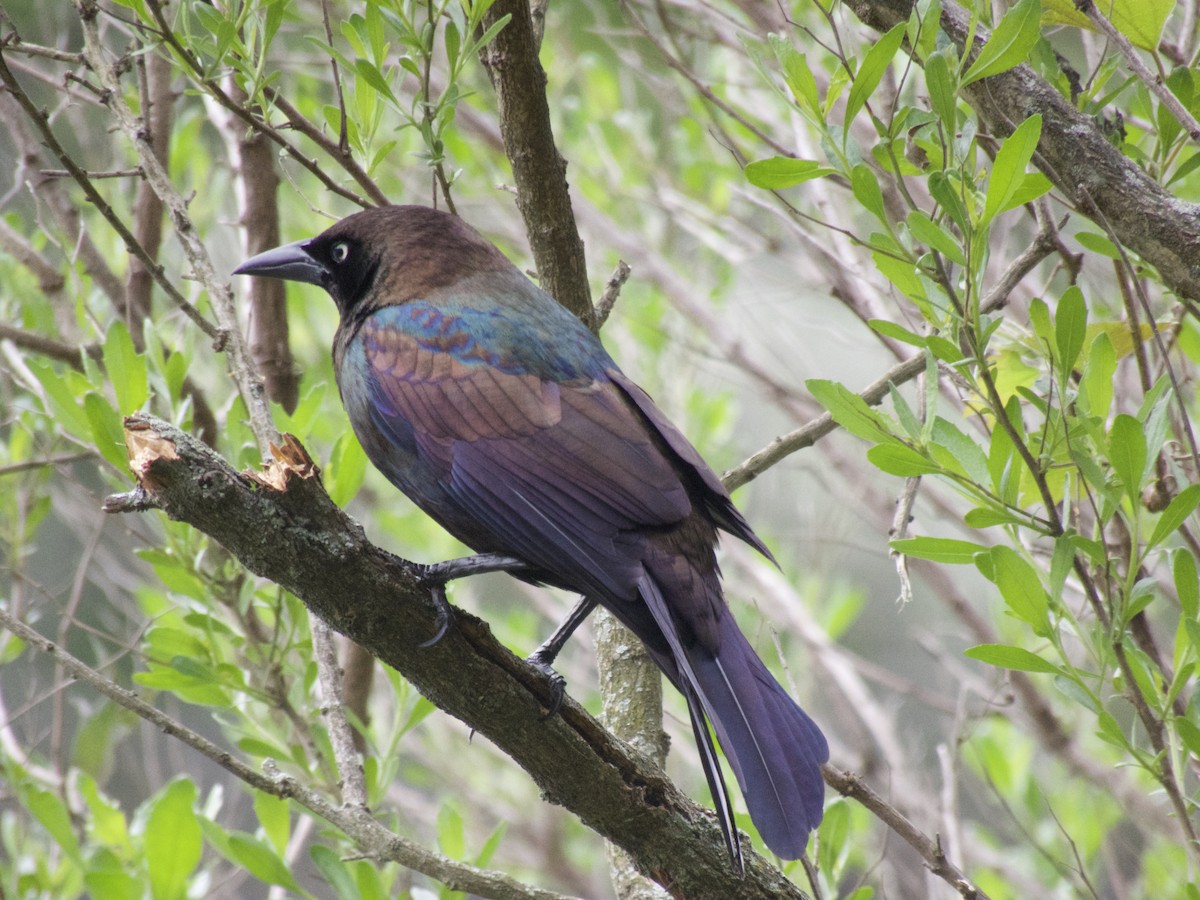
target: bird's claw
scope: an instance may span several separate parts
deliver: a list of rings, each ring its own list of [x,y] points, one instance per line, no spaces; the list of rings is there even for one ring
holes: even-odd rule
[[[433,637],[419,644],[420,650],[433,646],[441,640],[447,632],[453,619],[453,608],[447,599],[444,582],[436,582],[430,585],[431,594],[436,608],[436,620],[437,630]]]
[[[558,713],[565,695],[566,679],[556,671],[540,652],[536,651],[526,658],[526,662],[545,676],[548,680],[550,695],[550,700],[547,710],[541,717],[543,721],[552,718]]]
[[[427,648],[436,644],[445,636],[453,619],[453,608],[446,596],[445,586],[447,582],[472,575],[495,571],[515,571],[526,567],[521,561],[497,554],[482,554],[474,556],[450,560],[420,566],[418,577],[423,585],[429,587],[437,612],[436,624],[438,629],[432,638],[420,644],[419,648]]]

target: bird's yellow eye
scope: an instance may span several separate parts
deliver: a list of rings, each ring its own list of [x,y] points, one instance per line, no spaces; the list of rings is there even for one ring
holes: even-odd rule
[[[332,261],[337,264],[345,263],[350,253],[350,246],[347,242],[343,241],[334,244],[331,249],[330,254]]]

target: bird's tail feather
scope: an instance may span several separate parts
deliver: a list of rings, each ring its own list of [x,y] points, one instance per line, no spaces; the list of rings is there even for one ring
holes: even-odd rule
[[[653,577],[647,576],[641,584],[642,594],[669,643],[689,709],[706,773],[735,863],[739,857],[736,838],[721,775],[701,713],[710,721],[740,786],[752,819],[768,847],[782,858],[797,858],[803,853],[809,832],[818,826],[823,812],[824,786],[819,766],[828,759],[827,742],[817,726],[784,690],[765,667],[728,612],[719,619],[718,652],[683,645],[663,594]]]

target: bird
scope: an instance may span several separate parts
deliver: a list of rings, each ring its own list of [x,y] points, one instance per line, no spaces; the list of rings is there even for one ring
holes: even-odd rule
[[[257,254],[233,272],[318,285],[330,294],[340,315],[332,346],[335,372],[345,411],[369,460],[424,512],[474,551],[518,560],[522,579],[566,588],[584,597],[569,622],[535,654],[547,671],[563,640],[597,603],[605,607],[641,640],[655,663],[684,698],[728,853],[735,870],[745,870],[731,802],[709,728],[711,724],[764,844],[780,858],[799,859],[823,815],[824,785],[820,769],[830,756],[824,733],[771,674],[739,628],[724,597],[716,554],[719,530],[743,540],[774,563],[774,557],[734,505],[717,475],[647,394],[620,369],[591,330],[522,272],[498,248],[457,215],[420,205],[386,205],[349,215],[316,236]]]

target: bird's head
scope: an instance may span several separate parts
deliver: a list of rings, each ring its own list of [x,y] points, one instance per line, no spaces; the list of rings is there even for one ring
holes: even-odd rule
[[[513,268],[501,252],[458,217],[423,206],[407,205],[374,208],[348,216],[318,235],[269,250],[242,263],[233,273],[303,282],[323,287],[333,298],[343,319],[364,314],[382,306],[400,304],[416,298],[429,297],[432,292],[475,274]]]

